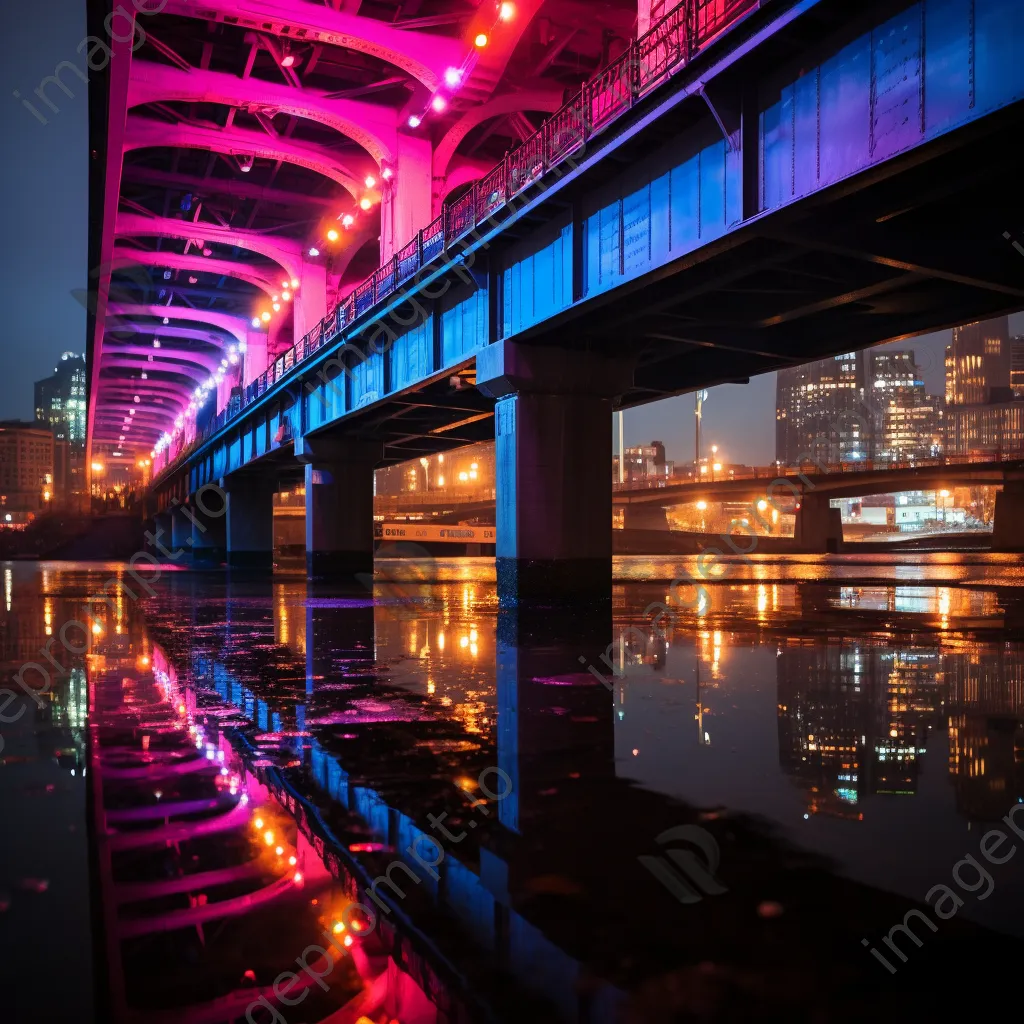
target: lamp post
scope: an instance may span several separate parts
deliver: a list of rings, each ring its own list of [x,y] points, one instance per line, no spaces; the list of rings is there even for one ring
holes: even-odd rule
[[[701,446],[702,407],[708,396],[708,390],[695,391],[695,456],[694,479],[698,480],[700,476]]]

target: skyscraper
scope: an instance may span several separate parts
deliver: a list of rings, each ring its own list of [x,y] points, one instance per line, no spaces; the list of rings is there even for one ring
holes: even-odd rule
[[[939,398],[926,395],[923,379],[912,350],[885,350],[870,354],[871,369],[870,378],[871,405],[874,412],[872,454],[874,459],[900,463],[913,462],[938,455],[941,444],[941,411]]]
[[[86,392],[86,369],[84,357],[65,351],[52,376],[36,381],[34,387],[36,420],[49,426],[55,441],[54,488],[56,505],[75,503],[75,496],[84,496],[85,483],[84,464],[87,413]]]
[[[1015,397],[1024,397],[1024,336],[1017,335],[1011,341],[1011,358],[1010,385]]]
[[[865,352],[845,354],[778,371],[776,407],[776,459],[784,465],[795,465],[810,458],[826,466],[872,457],[872,417],[865,402],[868,360]]]
[[[997,458],[1020,455],[1024,450],[1024,404],[1011,389],[1014,382],[1014,351],[1009,338],[1008,317],[1003,317],[954,329],[953,342],[946,350],[946,384],[947,406],[944,425],[946,453],[954,457]],[[1024,385],[1021,376],[1021,357],[1018,351],[1016,371],[1019,385]]]
[[[946,349],[946,405],[981,405],[993,401],[993,389],[1008,388],[1011,382],[1011,355],[1008,317],[1004,317],[954,328],[951,345]]]
[[[35,382],[35,415],[37,420],[48,424],[52,429],[56,439],[68,441],[70,445],[81,445],[84,449],[86,429],[86,370],[84,357],[65,351],[51,376]]]

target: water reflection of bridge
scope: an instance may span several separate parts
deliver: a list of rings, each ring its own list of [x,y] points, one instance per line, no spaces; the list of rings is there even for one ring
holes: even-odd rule
[[[882,798],[911,792],[922,727],[935,726],[950,678],[972,675],[952,666],[979,656],[983,648],[961,640],[884,639],[844,652],[842,602],[810,597],[811,586],[783,587],[764,604],[756,585],[707,611],[697,633],[681,618],[663,641],[619,614],[580,639],[578,625],[527,623],[492,611],[476,584],[379,596],[377,607],[355,596],[307,594],[305,584],[230,584],[223,598],[205,599],[192,577],[184,579],[149,617],[149,627],[204,718],[227,714],[245,719],[247,742],[273,754],[282,792],[319,850],[318,814],[350,848],[354,834],[373,840],[366,851],[324,848],[327,862],[379,875],[397,855],[414,871],[417,862],[403,853],[442,811],[451,834],[467,837],[448,849],[436,880],[402,884],[403,900],[383,890],[393,909],[392,959],[413,971],[439,1017],[474,992],[502,1016],[509,983],[532,996],[531,1020],[605,1021],[661,992],[674,972],[708,959],[737,965],[776,942],[787,956],[772,968],[789,977],[795,994],[811,983],[830,993],[839,954],[903,915],[906,903],[832,876],[813,857],[786,850],[777,835],[740,815],[685,806],[632,783],[616,762],[610,725],[619,699],[579,666],[579,652],[611,678],[597,654],[612,636],[628,683],[632,664],[665,665],[665,650],[695,637],[710,679],[731,645],[778,643],[771,630],[791,636],[778,661],[780,765],[808,790],[811,809],[835,813],[869,794]],[[693,928],[681,928],[662,892],[636,864],[659,830],[687,821],[703,821],[723,848],[722,875],[730,895],[694,907]],[[496,764],[514,781],[513,793],[484,816],[463,797],[483,770]],[[765,871],[772,875],[771,894],[787,907],[783,920],[757,920],[756,935],[739,934],[733,922],[765,897]],[[993,690],[1018,692],[1016,663],[984,653]],[[819,639],[794,640],[806,608],[822,619]],[[971,955],[952,932],[943,939],[951,967]],[[441,662],[462,659],[452,687]],[[830,921],[826,934],[807,934],[810,919]],[[985,811],[965,788],[965,813]],[[963,714],[985,718],[988,707],[975,701]],[[857,728],[869,739],[845,749]],[[729,603],[738,621],[725,626]],[[900,612],[909,628],[917,612]],[[801,759],[815,746],[811,768]]]

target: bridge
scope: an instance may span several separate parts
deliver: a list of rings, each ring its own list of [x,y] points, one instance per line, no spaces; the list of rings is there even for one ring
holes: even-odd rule
[[[940,462],[896,469],[870,469],[833,472],[790,472],[706,482],[670,483],[660,487],[627,487],[614,491],[613,504],[624,509],[624,524],[627,529],[669,529],[663,509],[672,505],[702,500],[751,502],[751,517],[760,518],[755,503],[767,501],[774,505],[796,499],[794,545],[803,552],[828,551],[841,543],[843,534],[840,510],[829,505],[832,499],[911,491],[935,491],[956,486],[997,486],[1003,488],[996,497],[992,546],[997,550],[1016,550],[1024,544],[1020,536],[1020,518],[1024,510],[1024,460],[952,463]]]
[[[1013,46],[1024,30],[1024,10],[1012,0],[940,0],[852,5],[837,0],[684,0],[634,39],[635,6],[611,4],[601,31],[624,36],[619,57],[593,45],[594,25],[549,38],[570,1],[480,5],[475,13],[393,20],[296,0],[215,0],[199,6],[171,0],[156,13],[132,16],[145,41],[114,43],[110,74],[92,96],[94,302],[90,318],[90,450],[153,460],[152,506],[175,540],[188,536],[198,557],[238,565],[270,564],[273,495],[280,474],[305,473],[307,566],[314,579],[365,571],[372,565],[372,469],[496,436],[497,562],[502,600],[606,592],[610,571],[610,414],[622,408],[813,359],[1015,310],[1024,305],[1024,266],[1010,241],[1021,214],[1021,156],[1004,142],[1021,128],[1024,70]],[[181,510],[211,483],[227,493],[224,536],[197,532]],[[574,49],[590,78],[576,89],[558,57]],[[93,0],[89,23],[99,38],[110,4]]]

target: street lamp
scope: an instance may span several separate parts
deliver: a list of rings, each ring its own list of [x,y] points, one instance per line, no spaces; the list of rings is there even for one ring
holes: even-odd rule
[[[701,459],[701,432],[702,410],[703,404],[708,398],[708,390],[695,391],[695,463],[694,478],[698,479],[701,469],[700,465]]]
[[[718,445],[712,445],[711,449],[713,458],[712,473],[711,479],[714,483],[714,473],[721,470],[721,464],[713,457],[717,455]]]

